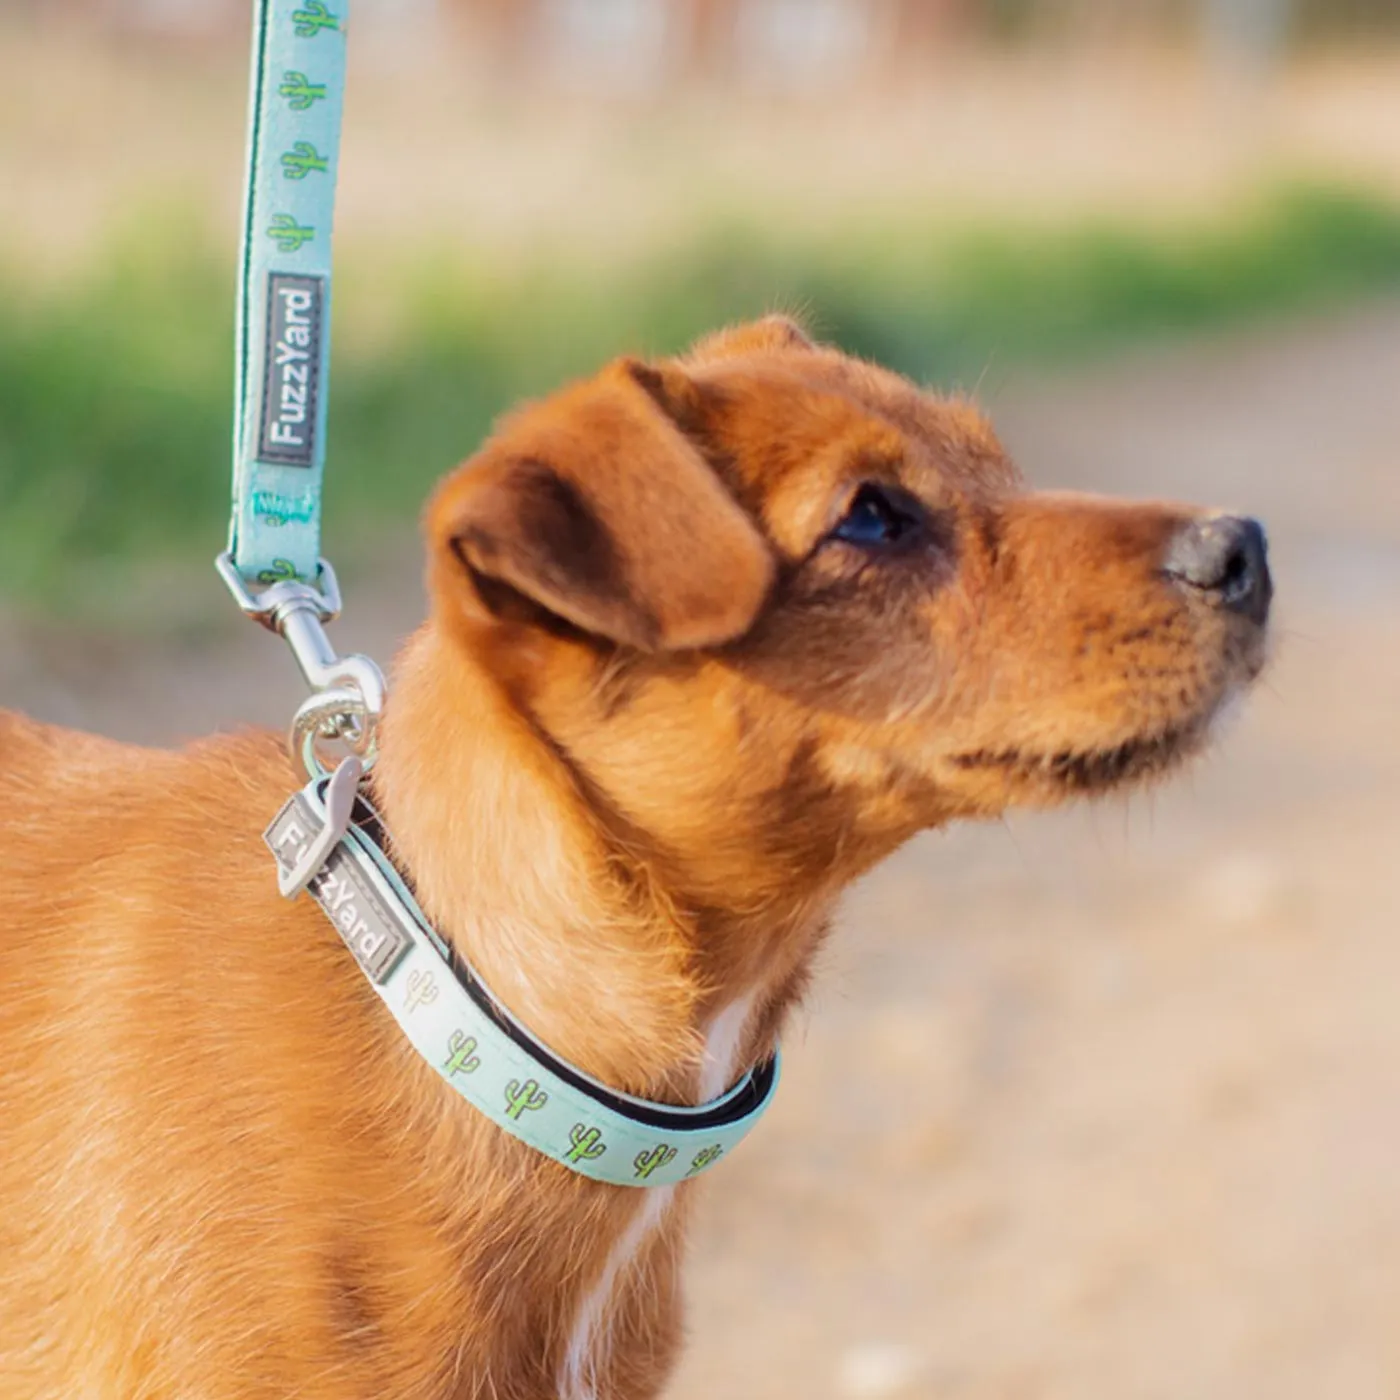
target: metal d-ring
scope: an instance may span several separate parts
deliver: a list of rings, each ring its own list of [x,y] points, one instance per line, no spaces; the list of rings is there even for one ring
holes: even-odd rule
[[[347,685],[333,687],[312,695],[298,708],[289,730],[288,747],[293,759],[300,759],[310,777],[322,776],[331,769],[321,758],[317,748],[320,740],[340,740],[361,763],[365,773],[372,767],[377,756],[376,711],[370,708],[359,686]]]

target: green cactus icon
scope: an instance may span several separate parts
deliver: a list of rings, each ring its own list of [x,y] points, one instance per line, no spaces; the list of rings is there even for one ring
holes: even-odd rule
[[[275,558],[270,567],[260,570],[256,576],[259,583],[269,585],[280,581],[296,579],[297,575],[295,567],[290,561],[280,558]]]
[[[677,1156],[677,1148],[664,1144],[658,1144],[650,1150],[638,1154],[634,1159],[634,1174],[640,1180],[646,1180],[658,1169],[666,1166]]]
[[[478,1043],[475,1037],[465,1036],[461,1030],[454,1030],[449,1040],[449,1057],[442,1067],[450,1079],[458,1073],[470,1074],[480,1067],[481,1060],[475,1053]]]
[[[296,111],[306,111],[317,101],[326,99],[327,85],[311,83],[305,73],[295,70],[285,70],[278,91],[279,96],[286,98],[290,109]]]
[[[335,31],[339,29],[339,17],[329,10],[322,0],[306,0],[304,7],[293,12],[292,17],[297,37],[308,38],[313,37],[323,30]]]
[[[438,990],[432,973],[420,969],[412,973],[408,979],[405,1003],[405,1010],[410,1012],[420,1006],[429,1004],[436,1000]]]
[[[607,1150],[602,1138],[601,1130],[595,1126],[587,1128],[581,1123],[573,1125],[570,1131],[571,1147],[564,1160],[575,1163],[598,1158]]]
[[[547,1092],[541,1089],[536,1080],[532,1078],[526,1080],[523,1085],[519,1081],[512,1079],[506,1087],[505,1095],[507,1102],[507,1116],[518,1121],[524,1112],[539,1110],[545,1106],[549,1098]]]
[[[696,1154],[686,1176],[692,1176],[705,1170],[723,1155],[724,1148],[718,1144],[706,1148]]]
[[[314,227],[299,225],[293,215],[282,213],[274,215],[267,233],[278,245],[279,251],[286,253],[295,253],[306,243],[313,240],[316,232]]]
[[[291,150],[282,154],[280,161],[283,168],[284,178],[298,180],[303,179],[313,171],[325,173],[328,169],[328,158],[321,155],[311,143],[304,141],[297,141]]]

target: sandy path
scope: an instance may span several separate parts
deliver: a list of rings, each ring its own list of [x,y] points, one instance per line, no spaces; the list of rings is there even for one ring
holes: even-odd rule
[[[674,1396],[901,1396],[1131,1400],[1389,1400],[1400,1392],[1400,1019],[1400,529],[1395,391],[1400,382],[1400,304],[1301,329],[1268,330],[1144,356],[1089,374],[983,386],[1008,440],[1037,482],[1240,503],[1269,521],[1280,588],[1278,665],[1218,756],[1154,800],[961,831],[915,842],[853,897],[809,1017],[789,1047],[787,1081],[770,1123],[711,1187],[692,1265],[693,1343]],[[0,701],[131,737],[163,738],[242,718],[281,722],[299,693],[289,663],[273,640],[237,627],[195,648],[40,636],[12,623],[0,654]],[[419,608],[408,546],[395,582],[354,590],[340,640],[386,651]]]

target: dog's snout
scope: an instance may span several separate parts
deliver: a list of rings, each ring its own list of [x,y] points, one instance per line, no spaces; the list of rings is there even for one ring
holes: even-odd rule
[[[1169,543],[1163,567],[1169,576],[1215,597],[1227,608],[1262,624],[1267,616],[1272,594],[1272,583],[1268,567],[1266,534],[1258,521],[1247,517],[1216,516],[1195,521],[1181,529]]]

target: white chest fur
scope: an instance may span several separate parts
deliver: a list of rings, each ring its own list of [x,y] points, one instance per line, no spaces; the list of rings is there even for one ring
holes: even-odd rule
[[[642,1247],[665,1218],[676,1188],[667,1186],[641,1190],[636,1214],[610,1251],[597,1281],[581,1301],[557,1379],[560,1400],[600,1400],[596,1381],[610,1346],[609,1311],[618,1286]],[[700,1102],[718,1097],[731,1082],[754,1001],[752,994],[736,999],[715,1016],[706,1033],[699,1089]]]

